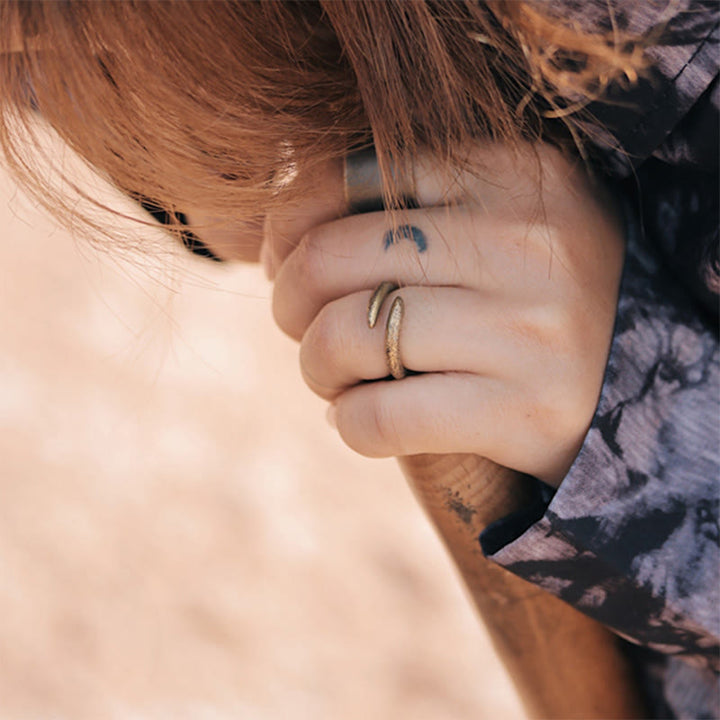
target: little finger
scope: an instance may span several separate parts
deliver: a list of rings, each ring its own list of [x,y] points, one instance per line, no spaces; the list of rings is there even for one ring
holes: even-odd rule
[[[513,434],[508,431],[515,419],[514,412],[507,423],[504,416],[508,416],[508,390],[503,382],[464,373],[431,373],[407,377],[399,381],[376,382],[356,386],[341,394],[334,403],[332,413],[337,429],[345,443],[354,450],[367,457],[385,457],[429,453],[476,453],[507,465],[507,459],[517,459],[508,449],[517,443],[517,425]]]

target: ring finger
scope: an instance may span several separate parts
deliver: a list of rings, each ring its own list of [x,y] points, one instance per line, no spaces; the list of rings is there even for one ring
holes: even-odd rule
[[[409,286],[392,294],[404,298],[404,314],[400,327],[399,349],[401,362],[407,370],[417,372],[463,372],[491,377],[505,377],[507,373],[517,372],[516,364],[526,355],[517,351],[517,334],[507,331],[516,321],[507,301],[500,307],[497,301],[476,291],[461,288]],[[341,298],[326,305],[318,314],[303,337],[300,350],[300,364],[305,381],[315,393],[331,401],[348,388],[362,381],[382,379],[389,374],[385,351],[386,339],[385,325],[393,297],[386,298],[374,329],[368,326],[367,313],[370,291],[361,291]]]

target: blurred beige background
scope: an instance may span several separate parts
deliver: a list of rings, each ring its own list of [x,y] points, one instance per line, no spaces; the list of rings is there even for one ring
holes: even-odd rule
[[[0,719],[313,719],[513,720],[524,717],[512,690],[466,600],[446,556],[393,463],[354,456],[326,424],[324,404],[305,389],[296,370],[296,347],[273,327],[269,307],[270,288],[256,267],[221,267],[176,252],[157,261],[139,255],[122,262],[109,253],[100,255],[49,222],[0,172],[0,227],[3,255],[0,280]]]

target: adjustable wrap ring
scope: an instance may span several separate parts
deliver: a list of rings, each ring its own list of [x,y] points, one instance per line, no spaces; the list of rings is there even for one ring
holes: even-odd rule
[[[385,335],[385,352],[389,373],[395,379],[402,379],[407,373],[402,363],[400,353],[400,337],[402,320],[404,315],[404,302],[401,296],[396,296],[391,304],[386,324]],[[384,281],[374,291],[368,303],[367,322],[371,329],[375,327],[380,310],[388,295],[398,289],[398,285],[389,281]]]
[[[400,358],[400,349],[399,344],[402,318],[404,314],[404,302],[401,296],[396,296],[391,304],[386,325],[385,344],[385,350],[387,362],[390,373],[394,379],[402,379],[406,374],[406,370],[403,365]]]

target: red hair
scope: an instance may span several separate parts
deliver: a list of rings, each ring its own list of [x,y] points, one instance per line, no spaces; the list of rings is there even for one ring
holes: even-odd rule
[[[563,138],[573,119],[550,120],[600,94],[609,83],[634,76],[642,63],[641,46],[617,34],[594,35],[545,15],[539,5],[510,0],[449,2],[422,1],[206,2],[0,0],[0,129],[0,146],[9,165],[39,199],[56,210],[71,209],[67,198],[48,192],[47,183],[34,164],[33,122],[37,111],[83,159],[124,191],[138,194],[171,211],[197,206],[214,215],[253,222],[268,209],[311,191],[312,169],[361,145],[375,144],[383,171],[421,150],[451,162],[460,162],[468,141],[482,137],[515,145],[520,139]],[[300,182],[285,182],[295,162],[308,170]]]

